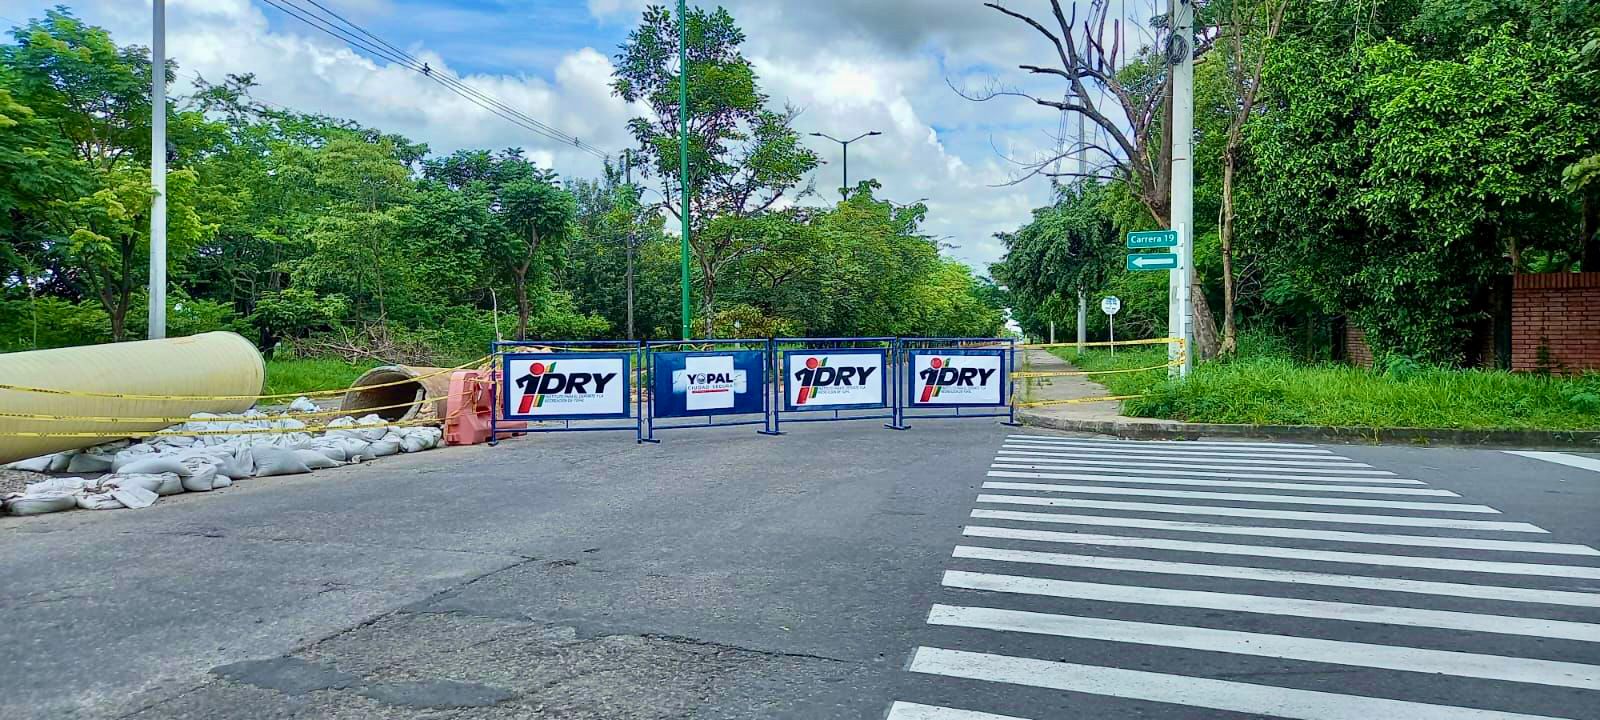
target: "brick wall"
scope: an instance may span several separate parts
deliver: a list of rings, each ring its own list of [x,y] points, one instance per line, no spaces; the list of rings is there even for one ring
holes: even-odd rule
[[[1344,333],[1344,357],[1352,364],[1358,367],[1371,368],[1374,363],[1372,351],[1366,341],[1364,331],[1352,324],[1346,323]]]
[[[1541,369],[1540,346],[1546,347],[1549,365],[1560,371],[1600,370],[1600,272],[1517,275],[1513,283],[1511,321],[1512,367],[1513,371],[1536,371]]]

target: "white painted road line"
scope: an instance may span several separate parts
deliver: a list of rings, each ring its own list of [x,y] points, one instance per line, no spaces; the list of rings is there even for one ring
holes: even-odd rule
[[[1319,456],[1303,459],[1254,459],[1229,456],[1187,459],[1175,459],[1174,454],[1160,453],[1139,455],[1122,453],[1110,458],[1121,461],[1159,461],[1164,464],[1179,463],[1187,465],[1193,462],[1224,462],[1231,465],[1310,466],[1373,468],[1371,464],[1353,461],[1336,456]],[[1038,444],[1024,446],[1002,445],[1002,452],[1013,452],[1044,455],[1065,458],[1107,458],[1102,450],[1082,450],[1066,447],[1052,447],[1048,450],[1042,450]],[[1014,449],[1006,451],[1007,446]]]
[[[1585,556],[1600,556],[1600,549],[1577,544],[1386,534],[1290,528],[1228,525],[1211,523],[1052,513],[1042,513],[978,509],[971,512],[972,518],[1129,528],[1140,528],[1169,531],[1373,544]]]
[[[1309,484],[1263,481],[1216,480],[1193,478],[1155,478],[1132,475],[1104,475],[1073,473],[1069,474],[1052,474],[1050,478],[1094,482],[1192,486],[1230,488],[1245,488],[1344,493],[1442,497],[1461,497],[1454,492],[1440,489],[1383,486],[1323,484]],[[1055,470],[1060,468],[1027,464],[993,463],[990,468],[1011,469]],[[1018,477],[1021,475],[994,475],[1000,477]],[[1350,481],[1362,481],[1360,477]]]
[[[1548,717],[1235,682],[928,647],[918,647],[909,669],[915,672],[1210,709],[1301,720],[1560,720]]]
[[[1097,464],[1142,467],[1171,467],[1175,466],[1204,469],[1248,469],[1240,466],[1269,466],[1264,469],[1285,469],[1295,471],[1312,471],[1330,468],[1357,469],[1352,471],[1364,474],[1393,474],[1386,471],[1371,470],[1371,465],[1356,463],[1338,463],[1303,461],[1189,459],[1175,459],[1156,456],[1108,456],[1098,453],[1071,453],[1049,452],[1001,448],[998,455],[1016,455],[1051,459],[1048,461],[1064,464]]]
[[[992,504],[1010,504],[1115,510],[1191,515],[1211,515],[1300,521],[1474,530],[1537,533],[1548,533],[1543,529],[1527,523],[1494,521],[1462,520],[1443,518],[1419,518],[1400,516],[1253,509],[1203,505],[1175,505],[1171,504],[1051,498],[985,494],[978,497],[977,502]]]
[[[1460,612],[1264,596],[1068,581],[999,574],[946,571],[943,582],[946,587],[1106,602],[1200,609],[1341,621],[1443,629],[1591,642],[1600,642],[1600,624]]]
[[[1271,546],[1216,543],[1096,534],[1070,533],[968,525],[962,532],[967,536],[1106,546],[1127,547],[1328,562],[1444,570],[1451,571],[1591,579],[1600,579],[1600,567],[1492,561],[1312,550]]]
[[[1297,448],[1320,452],[1332,452],[1320,448],[1313,444],[1278,442],[1240,442],[1222,441],[1218,442],[1206,441],[1155,441],[1087,439],[1058,436],[1038,436],[1022,434],[1007,434],[1007,439],[1041,440],[1054,442],[1085,443],[1113,446],[1160,447],[1211,447],[1234,448]]]
[[[1594,690],[1600,688],[1600,667],[1585,664],[1278,635],[987,608],[935,605],[929,615],[928,624],[1097,640],[1351,666]]]
[[[1243,580],[1448,596],[1476,599],[1586,607],[1600,607],[1600,593],[1557,591],[1460,583],[1423,581],[1354,575],[1159,561],[1114,557],[1013,550],[987,547],[957,546],[952,557],[995,561],[1129,572],[1224,578]]]
[[[931,706],[897,701],[893,703],[886,720],[1027,720],[1019,717]]]
[[[1501,514],[1498,510],[1484,505],[1438,502],[1422,502],[1350,498],[1160,489],[1012,482],[985,482],[982,488],[989,489],[1167,498],[1213,500],[1235,502],[1373,508],[1430,512],[1485,514]],[[1049,479],[1072,479],[1049,473],[1003,471],[988,471],[987,476],[994,477]]]
[[[1306,481],[1349,482],[1358,480],[1362,482],[1388,484],[1423,485],[1420,481],[1405,479],[1392,479],[1385,477],[1355,477],[1335,475],[1299,475],[1287,473],[1275,468],[1273,472],[1226,472],[1180,469],[1176,465],[1171,469],[1139,469],[1119,468],[1107,466],[1069,468],[1077,470],[1110,473],[1126,473],[1144,475],[1206,477],[1219,478]],[[998,456],[997,461],[1012,456]]]
[[[1322,461],[1344,461],[1348,459],[1331,453],[1283,451],[1228,451],[1145,449],[1083,444],[1050,443],[1016,440],[1006,440],[1001,447],[1013,449],[1029,449],[1043,451],[1065,451],[1082,452],[1086,451],[1113,456],[1157,455],[1163,457],[1213,460],[1246,459],[1252,458],[1267,459]]]
[[[1600,459],[1594,459],[1565,453],[1553,452],[1521,451],[1503,451],[1510,454],[1573,467],[1600,472]]]

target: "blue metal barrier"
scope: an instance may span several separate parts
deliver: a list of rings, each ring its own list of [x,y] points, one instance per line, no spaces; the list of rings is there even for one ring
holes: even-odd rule
[[[771,358],[775,381],[772,388],[772,432],[780,433],[784,415],[831,413],[825,417],[791,417],[788,422],[819,422],[841,420],[889,419],[888,427],[898,428],[899,380],[895,338],[886,337],[824,337],[820,338],[775,338]],[[887,414],[846,415],[842,412],[888,410]]]
[[[656,430],[762,425],[761,434],[778,434],[772,424],[772,395],[768,390],[773,342],[765,339],[725,339],[693,341],[655,341],[644,345],[649,385],[641,387],[641,394],[648,388],[649,400],[645,403],[644,430],[638,442],[660,442],[654,436]],[[657,424],[658,419],[687,418],[704,417],[705,423],[683,424]],[[762,419],[717,422],[718,417],[748,415],[761,413]]]
[[[644,392],[634,392],[636,369],[640,367],[644,346],[638,341],[502,341],[490,343],[490,354],[497,358],[498,396],[491,417],[490,446],[497,444],[500,435],[518,435],[526,433],[633,430],[641,440]],[[632,419],[632,423],[574,427],[572,421]],[[562,427],[529,427],[526,423],[552,422],[562,422]],[[547,352],[516,352],[520,349],[541,349]],[[507,423],[518,423],[519,427],[500,427]]]
[[[1017,425],[1012,397],[1015,391],[1010,374],[1016,367],[1016,341],[1012,338],[930,337],[926,338],[900,338],[896,344],[899,360],[895,365],[906,365],[900,373],[906,383],[898,408],[897,424],[906,428],[908,419],[954,417],[1005,417],[1007,425]],[[1003,408],[1004,412],[977,412],[977,410]],[[906,411],[922,411],[909,416]],[[951,412],[925,412],[946,409]]]

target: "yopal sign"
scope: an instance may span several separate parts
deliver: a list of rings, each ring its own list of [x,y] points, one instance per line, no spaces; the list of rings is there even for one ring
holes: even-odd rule
[[[885,351],[876,349],[866,350],[830,349],[819,351],[788,351],[785,355],[786,377],[786,410],[799,410],[886,407]]]
[[[1006,351],[1002,349],[952,349],[948,350],[910,350],[910,385],[908,399],[910,406],[992,406],[1006,404]]]
[[[626,353],[505,354],[505,391],[504,418],[515,420],[581,419],[630,417],[628,380],[631,356]]]
[[[766,353],[759,351],[728,351],[724,352],[659,352],[652,355],[654,391],[652,395],[654,417],[675,417],[764,412],[762,382]]]

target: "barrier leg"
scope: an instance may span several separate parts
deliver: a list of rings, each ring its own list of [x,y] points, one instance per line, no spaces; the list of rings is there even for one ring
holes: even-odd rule
[[[890,422],[884,424],[884,428],[903,431],[910,428],[904,421],[904,406],[901,386],[905,380],[901,368],[902,354],[900,344],[897,342],[890,352],[891,363],[891,397],[892,401]]]
[[[495,342],[491,341],[489,345],[490,360],[489,361],[490,369],[489,373],[491,398],[491,411],[490,416],[491,434],[487,444],[491,447],[495,447],[498,443],[497,419],[500,411],[501,395],[505,389],[499,386],[504,380],[503,373],[499,372],[497,352],[498,348]]]
[[[767,359],[766,368],[773,382],[773,391],[768,391],[765,385],[768,377],[763,377],[764,424],[763,429],[758,431],[758,434],[769,436],[776,436],[784,434],[776,428],[777,400],[776,393],[778,375],[777,371],[775,345],[769,337],[767,345]]]

